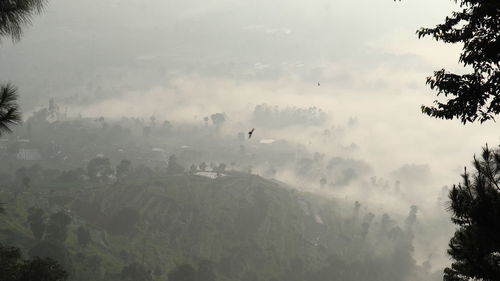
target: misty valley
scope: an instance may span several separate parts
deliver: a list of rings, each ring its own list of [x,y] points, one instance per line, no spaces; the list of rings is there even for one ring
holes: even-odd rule
[[[500,141],[498,119],[500,112],[500,0],[365,0],[351,1],[329,0],[186,0],[0,0],[0,281],[500,281]]]
[[[110,120],[103,118],[67,118],[52,100],[48,106],[40,109],[0,143],[2,156],[1,197],[5,210],[1,218],[0,236],[2,243],[18,246],[30,256],[49,257],[60,263],[69,274],[70,280],[213,280],[333,280],[440,280],[440,268],[431,266],[432,252],[425,253],[425,260],[417,262],[414,248],[416,234],[433,236],[431,227],[425,224],[447,224],[448,219],[443,216],[443,221],[420,221],[417,206],[407,204],[402,212],[384,212],[364,203],[363,197],[336,196],[355,184],[364,189],[365,194],[383,192],[404,200],[405,195],[399,181],[378,179],[371,173],[369,164],[361,160],[333,156],[329,160],[321,153],[309,151],[304,145],[283,140],[250,139],[242,132],[232,135],[223,130],[225,116],[221,113],[212,114],[210,121],[200,120],[198,124],[179,124],[165,120],[129,118]],[[304,122],[321,122],[322,113],[315,109],[270,110],[267,105],[259,105],[253,112],[253,118],[295,123],[293,117]],[[311,190],[287,184],[276,179],[284,171],[292,173],[306,185],[313,186]],[[255,121],[261,132],[267,127],[273,129],[277,124]],[[402,167],[399,172],[407,176],[419,167]]]

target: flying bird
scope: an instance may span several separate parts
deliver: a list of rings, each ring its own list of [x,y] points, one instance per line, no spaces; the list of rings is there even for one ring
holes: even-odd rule
[[[250,139],[251,138],[253,133],[255,129],[253,127],[252,130],[248,132],[248,138]]]
[[[317,85],[320,86],[320,82],[318,82]]]

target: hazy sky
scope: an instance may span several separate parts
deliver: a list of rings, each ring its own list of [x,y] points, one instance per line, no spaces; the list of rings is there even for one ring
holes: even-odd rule
[[[165,85],[173,75],[198,74],[202,76],[247,81],[263,80],[272,81],[295,75],[305,82],[320,80],[336,88],[362,90],[364,96],[366,89],[403,86],[414,87],[422,84],[424,77],[415,73],[428,73],[437,66],[456,62],[456,56],[428,41],[416,41],[415,30],[419,27],[439,22],[450,10],[449,0],[396,3],[390,0],[330,1],[248,1],[95,1],[51,0],[44,14],[34,20],[34,26],[27,30],[23,40],[13,47],[6,39],[0,49],[0,75],[5,79],[15,81],[24,91],[23,100],[29,108],[45,100],[47,96],[68,97],[76,94],[97,99],[112,95],[119,95],[131,89],[142,90]],[[389,73],[405,76],[405,81],[397,81],[399,77],[388,77]]]

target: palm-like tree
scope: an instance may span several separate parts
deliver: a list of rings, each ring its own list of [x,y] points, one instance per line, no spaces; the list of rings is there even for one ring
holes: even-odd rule
[[[27,25],[31,24],[31,17],[41,12],[47,0],[0,0],[0,42],[3,37],[11,37],[13,41],[19,41],[22,34],[22,28]],[[17,102],[17,88],[8,83],[0,85],[0,136],[4,133],[11,132],[11,127],[20,123],[21,121],[21,116]]]
[[[15,41],[19,40],[22,34],[22,28],[27,25],[31,24],[31,19],[35,14],[39,14],[42,10],[47,0],[0,0],[0,38],[4,37],[9,36]]]
[[[21,116],[17,102],[17,90],[12,84],[8,83],[4,85],[0,85],[0,137],[3,133],[7,133],[11,132],[11,126],[19,124],[21,121]]]

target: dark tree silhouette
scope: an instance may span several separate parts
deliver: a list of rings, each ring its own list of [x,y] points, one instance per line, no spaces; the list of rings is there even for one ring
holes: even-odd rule
[[[220,163],[216,168],[215,170],[218,172],[225,172],[226,168],[226,164],[224,163]]]
[[[452,222],[459,226],[449,243],[448,253],[454,260],[451,267],[445,269],[444,281],[477,280],[500,280],[500,241],[499,237],[500,227],[500,153],[492,151],[487,147],[483,149],[481,160],[474,159],[474,172],[471,176],[466,170],[462,176],[463,180],[460,184],[454,185],[449,194],[450,202],[449,209],[452,213]]]
[[[28,212],[28,220],[30,227],[31,230],[33,234],[36,239],[41,240],[45,232],[46,225],[45,220],[44,212],[42,209],[38,208],[30,208]]]
[[[72,269],[69,251],[66,248],[62,243],[58,242],[44,241],[40,241],[42,242],[37,243],[34,247],[30,249],[28,253],[30,257],[49,258],[57,262],[64,270],[69,271]]]
[[[21,256],[21,252],[18,248],[14,247],[5,246],[0,243],[0,281],[62,281],[67,280],[68,275],[61,267],[61,266],[51,259],[43,259],[36,257],[30,260],[23,260]]]
[[[127,160],[121,160],[121,161],[116,167],[116,173],[117,177],[121,177],[125,176],[129,174],[131,170],[131,161]]]
[[[197,172],[197,168],[195,164],[192,164],[189,171],[192,175],[193,174]]]
[[[28,190],[31,186],[31,178],[27,176],[23,178],[22,181],[23,187],[26,189],[24,190]]]
[[[50,216],[49,222],[46,228],[46,239],[49,240],[59,242],[64,242],[67,237],[67,230],[68,226],[71,222],[71,218],[64,212],[60,211]]]
[[[81,246],[86,247],[91,241],[91,237],[89,232],[85,227],[81,226],[76,230],[76,233],[78,242]]]
[[[199,165],[199,169],[202,171],[206,171],[207,165],[205,162],[203,162]]]
[[[212,114],[210,118],[218,131],[220,128],[226,120],[226,114],[224,113],[214,113],[216,114]]]
[[[92,181],[98,181],[103,179],[112,175],[113,170],[112,172],[110,161],[108,158],[102,157],[98,157],[91,159],[89,163],[88,162],[87,171],[88,175]]]
[[[43,8],[47,1],[45,0],[10,0],[8,1],[0,1],[0,38],[3,37],[10,36],[14,41],[18,41],[22,34],[22,28],[27,25],[31,24],[31,19],[34,15],[42,12]]]
[[[21,121],[21,116],[17,102],[17,90],[12,84],[8,83],[4,85],[0,85],[0,135],[11,132],[11,127],[20,123]]]
[[[437,91],[437,95],[443,95],[449,99],[445,102],[434,101],[434,106],[422,106],[422,112],[430,116],[443,119],[459,118],[464,123],[477,121],[483,122],[491,119],[500,112],[500,0],[455,0],[460,3],[461,11],[453,13],[445,19],[444,23],[432,28],[423,28],[417,31],[418,37],[431,36],[438,41],[442,41],[446,43],[464,43],[459,60],[465,66],[471,66],[474,72],[461,75],[448,72],[444,69],[435,71],[434,76],[427,78],[427,83],[432,89]]]
[[[183,173],[184,171],[184,170],[183,166],[178,163],[175,155],[171,155],[168,160],[167,169],[167,173],[170,174],[174,174]]]

